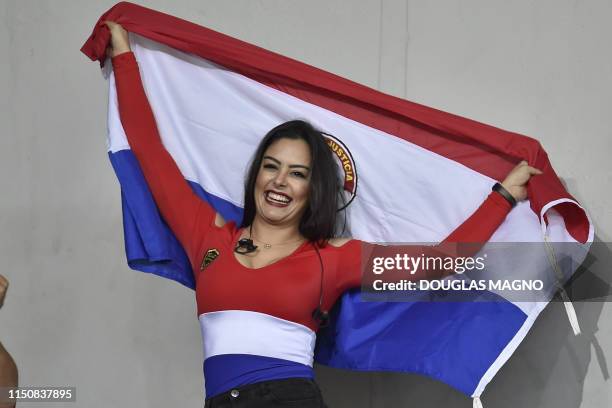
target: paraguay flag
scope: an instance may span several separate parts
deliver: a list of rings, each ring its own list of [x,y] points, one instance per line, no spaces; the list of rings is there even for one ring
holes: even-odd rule
[[[81,50],[93,60],[99,60],[109,81],[108,153],[122,188],[125,242],[128,261],[132,268],[170,278],[192,288],[194,284],[187,256],[158,213],[119,120],[111,63],[105,63],[109,33],[102,21],[118,21],[128,32],[163,142],[194,190],[228,220],[240,221],[245,169],[258,143],[268,130],[283,122],[303,118],[328,135],[328,141],[342,167],[347,197],[354,200],[347,210],[351,236],[368,242],[439,242],[466,219],[487,196],[496,180],[501,180],[522,159],[545,172],[529,181],[529,201],[519,202],[490,240],[498,242],[574,243],[581,250],[565,254],[574,260],[562,272],[567,279],[582,261],[595,234],[587,213],[560,183],[539,141],[385,94],[321,70],[183,20],[129,3],[119,3],[101,17]],[[423,302],[362,302],[356,290],[339,299],[332,326],[319,333],[315,358],[321,364],[356,370],[385,370],[418,373],[440,380],[475,398],[475,404],[488,383],[521,343],[546,302],[433,303]],[[548,262],[551,253],[542,252],[529,259],[512,259],[514,268],[529,269],[536,262]]]

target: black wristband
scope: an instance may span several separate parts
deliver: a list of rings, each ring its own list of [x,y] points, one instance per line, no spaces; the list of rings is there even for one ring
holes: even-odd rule
[[[501,185],[502,184],[498,182],[493,186],[492,190],[497,192],[505,198],[510,204],[512,208],[516,206],[517,202],[515,198]]]

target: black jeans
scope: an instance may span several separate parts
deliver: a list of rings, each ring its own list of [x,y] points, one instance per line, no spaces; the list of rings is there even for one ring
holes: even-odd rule
[[[264,381],[239,387],[205,400],[204,408],[252,408],[275,407],[310,408],[327,408],[322,398],[321,392],[317,384],[313,380],[306,378],[291,378],[287,379]]]

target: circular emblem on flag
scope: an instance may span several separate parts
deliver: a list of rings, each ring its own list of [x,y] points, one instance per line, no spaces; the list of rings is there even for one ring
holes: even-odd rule
[[[357,172],[354,160],[347,146],[338,138],[328,133],[322,132],[324,138],[338,162],[340,170],[340,175],[343,181],[343,205],[338,211],[345,209],[352,202],[356,195],[357,187]]]

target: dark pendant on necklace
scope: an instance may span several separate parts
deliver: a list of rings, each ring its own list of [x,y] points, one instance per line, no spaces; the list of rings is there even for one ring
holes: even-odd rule
[[[264,242],[264,247],[265,249],[269,249],[271,248],[271,244],[265,243]]]
[[[246,254],[254,252],[257,248],[258,247],[254,244],[252,240],[248,238],[243,238],[238,241],[238,243],[234,249],[235,252],[241,254]]]

